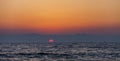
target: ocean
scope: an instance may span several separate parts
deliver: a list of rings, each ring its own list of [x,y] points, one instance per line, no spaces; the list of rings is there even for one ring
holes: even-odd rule
[[[0,61],[120,61],[120,43],[118,42],[83,42],[75,43],[71,42],[67,42],[65,43],[0,43]]]

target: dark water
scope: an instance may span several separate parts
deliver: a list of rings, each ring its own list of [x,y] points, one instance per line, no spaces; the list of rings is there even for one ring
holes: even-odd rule
[[[120,61],[120,43],[115,42],[113,43],[111,42],[107,43],[99,42],[101,43],[96,42],[98,43],[92,42],[88,42],[84,43],[83,42],[79,43],[50,43],[52,44],[48,43],[1,43],[0,46],[0,61]]]

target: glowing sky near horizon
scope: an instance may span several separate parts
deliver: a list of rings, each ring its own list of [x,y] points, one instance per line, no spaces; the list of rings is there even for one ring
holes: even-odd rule
[[[81,33],[100,34],[120,34],[120,0],[0,0],[0,33],[29,33],[48,34],[72,34]]]

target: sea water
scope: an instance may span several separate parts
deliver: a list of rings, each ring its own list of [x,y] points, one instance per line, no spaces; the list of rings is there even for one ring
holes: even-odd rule
[[[70,43],[65,42],[67,43],[0,43],[0,61],[120,61],[120,43],[114,42],[82,42],[76,43],[68,42]]]

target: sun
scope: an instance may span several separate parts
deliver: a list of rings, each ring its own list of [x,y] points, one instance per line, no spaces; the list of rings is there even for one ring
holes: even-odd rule
[[[50,40],[47,42],[52,43],[55,41],[53,39],[48,39]]]

